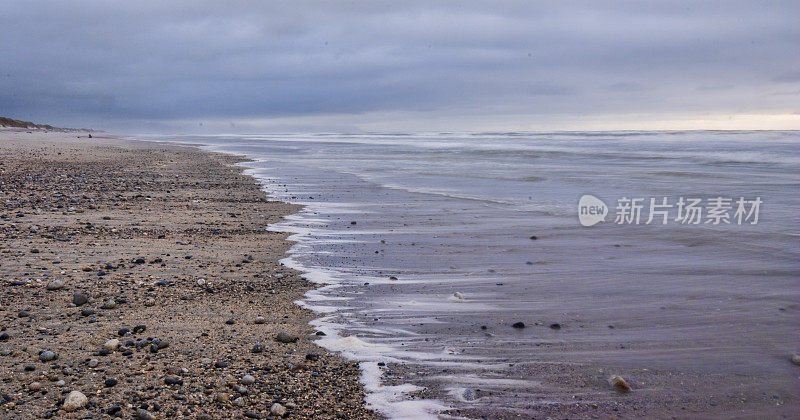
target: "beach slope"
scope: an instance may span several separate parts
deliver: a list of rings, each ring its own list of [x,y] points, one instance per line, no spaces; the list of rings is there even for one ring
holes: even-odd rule
[[[214,418],[288,416],[306,418],[370,418],[376,416],[363,406],[364,394],[357,365],[325,352],[313,343],[312,313],[294,304],[312,285],[278,262],[290,246],[285,234],[267,231],[266,226],[299,209],[293,205],[269,200],[250,177],[243,176],[233,156],[203,152],[194,147],[123,140],[96,133],[45,132],[41,130],[1,129],[0,136],[0,274],[2,320],[0,324],[0,416],[5,417],[101,417],[105,414],[144,418]]]

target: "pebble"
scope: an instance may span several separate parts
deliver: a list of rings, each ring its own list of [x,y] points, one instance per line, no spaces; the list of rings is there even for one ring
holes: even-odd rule
[[[105,310],[111,309],[115,309],[117,306],[117,304],[115,300],[111,299],[107,301],[101,306],[101,309],[107,309]]]
[[[173,365],[166,368],[167,372],[173,375],[180,375],[185,373],[189,371],[179,366]]]
[[[136,418],[139,420],[151,420],[154,418],[152,414],[148,411],[144,409],[140,408],[136,410]]]
[[[88,404],[88,398],[84,394],[76,390],[74,390],[69,393],[64,402],[62,407],[65,411],[70,412],[77,410],[84,407]]]
[[[266,320],[265,318],[261,316],[257,316],[254,320],[254,323],[257,324],[263,324],[267,321]]]
[[[264,351],[265,346],[261,343],[255,343],[252,349],[251,350],[252,353],[260,353]]]
[[[38,391],[42,389],[42,384],[39,382],[31,382],[33,383],[29,384],[29,390],[34,391]]]
[[[105,387],[112,387],[116,385],[117,385],[118,381],[117,380],[113,378],[108,378],[110,379],[106,379],[104,382]]]
[[[25,318],[30,316],[30,314],[29,312],[25,310],[22,310],[18,312],[17,316],[20,318]]]
[[[120,337],[124,336],[131,331],[127,328],[122,328],[117,332]]]
[[[561,325],[558,323],[553,323],[548,327],[554,330],[559,330],[561,329]]]
[[[293,343],[297,341],[298,337],[288,333],[282,331],[278,333],[275,337],[275,341],[282,343]]]
[[[237,397],[232,403],[238,407],[244,407],[245,405],[245,401],[243,397]]]
[[[235,320],[233,319],[229,319],[224,322],[229,325],[233,325],[235,322]]]
[[[513,328],[518,328],[520,329],[525,328],[525,324],[522,322],[517,322],[513,324],[512,325]]]
[[[91,359],[90,361],[89,359],[88,366],[91,368],[97,367],[99,363],[99,360],[97,359]]]
[[[281,417],[286,413],[286,409],[282,405],[278,403],[274,403],[271,407],[270,410],[270,414],[271,414],[275,416]]]
[[[133,334],[137,334],[138,333],[143,332],[146,330],[146,326],[142,324],[139,324],[134,327],[132,331],[133,331]]]
[[[66,382],[63,380],[59,380],[56,382],[56,386],[58,387],[62,387],[66,385]]]
[[[163,380],[166,385],[177,385],[181,386],[183,385],[183,381],[181,378],[167,377]]]
[[[50,291],[58,290],[62,289],[64,286],[64,282],[61,280],[54,280],[49,283],[46,285],[47,290],[52,290]]]
[[[44,362],[50,361],[54,360],[58,358],[58,356],[55,352],[49,351],[42,351],[39,355],[40,360]]]
[[[631,388],[625,380],[625,379],[619,376],[614,376],[611,380],[611,385],[616,389],[621,392],[627,392],[631,391]]]
[[[800,354],[796,353],[792,355],[791,360],[795,365],[800,365]]]
[[[455,292],[453,295],[453,297],[459,300],[463,300],[464,299],[464,295],[463,294],[459,292]]]
[[[255,378],[252,376],[250,375],[246,375],[242,377],[241,382],[242,384],[247,386],[252,384],[255,383]]]
[[[248,411],[245,411],[244,414],[245,417],[253,419],[260,419],[261,417],[261,415],[257,413]]]
[[[118,349],[120,345],[120,341],[117,339],[110,339],[103,344],[103,348],[109,350],[109,351],[113,351]]]
[[[73,296],[72,303],[76,305],[76,306],[80,306],[85,304],[88,303],[88,298],[85,294],[81,293],[74,293]]]
[[[214,366],[217,368],[224,368],[228,366],[227,362],[223,361],[218,361],[214,363]]]

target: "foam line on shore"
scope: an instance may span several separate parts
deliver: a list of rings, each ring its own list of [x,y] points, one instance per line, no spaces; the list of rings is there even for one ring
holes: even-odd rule
[[[409,394],[425,389],[414,384],[384,385],[382,368],[377,363],[386,362],[404,363],[401,359],[391,357],[400,350],[390,345],[372,343],[355,335],[344,336],[340,333],[344,327],[334,321],[334,314],[348,308],[340,304],[343,299],[333,298],[324,293],[342,286],[342,282],[334,271],[308,267],[296,260],[293,255],[301,252],[301,248],[306,246],[307,240],[320,241],[311,237],[314,229],[301,227],[287,223],[277,223],[269,226],[268,230],[292,234],[287,239],[295,243],[288,252],[289,256],[279,261],[285,266],[303,273],[304,278],[320,286],[305,293],[305,298],[294,302],[300,306],[323,316],[309,322],[315,329],[326,334],[314,342],[321,347],[339,354],[349,360],[358,361],[362,374],[360,379],[367,393],[366,398],[367,407],[392,419],[437,419],[439,413],[451,409],[439,400],[429,399],[408,399]],[[248,161],[236,164],[245,168],[244,173],[256,179],[266,193],[271,194],[267,182],[269,178],[263,178],[255,168],[248,166]],[[323,220],[305,219],[301,214],[309,207],[304,207],[299,213],[283,217],[285,221],[292,222],[301,221],[306,224],[322,224]],[[370,282],[389,282],[385,278],[368,278]],[[218,147],[202,147],[217,152],[228,153]],[[326,305],[321,302],[339,301],[337,305]],[[245,155],[249,159],[257,158]]]

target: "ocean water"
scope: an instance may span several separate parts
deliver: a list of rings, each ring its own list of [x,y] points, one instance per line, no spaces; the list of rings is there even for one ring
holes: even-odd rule
[[[623,375],[635,389],[625,402],[638,405],[644,413],[710,413],[797,405],[798,369],[788,361],[791,354],[800,350],[800,229],[797,216],[800,199],[800,132],[689,132],[437,133],[177,136],[158,139],[203,144],[207,149],[245,155],[254,161],[242,163],[275,199],[303,204],[303,211],[270,228],[291,233],[295,243],[284,263],[300,270],[320,286],[299,303],[321,314],[314,325],[326,334],[318,344],[361,363],[370,406],[393,418],[534,415],[554,406],[565,412],[594,404],[607,407],[621,402],[607,383],[611,375]],[[704,206],[716,197],[731,198],[730,223],[706,223],[707,207],[699,225],[676,222],[679,198],[699,198]],[[609,209],[605,221],[587,228],[578,223],[578,200],[587,193],[601,199]],[[643,198],[641,223],[615,223],[616,208],[622,198]],[[761,199],[757,223],[737,223],[734,214],[738,198]],[[672,204],[667,223],[646,223],[651,198]]]

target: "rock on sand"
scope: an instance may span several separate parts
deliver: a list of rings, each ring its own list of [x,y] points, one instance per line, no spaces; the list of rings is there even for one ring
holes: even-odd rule
[[[88,402],[87,397],[79,391],[75,390],[70,392],[66,398],[62,407],[66,411],[71,412],[79,409],[84,407]]]
[[[627,392],[631,391],[631,388],[625,380],[625,379],[619,376],[615,376],[611,378],[611,385],[616,389],[621,392]]]

